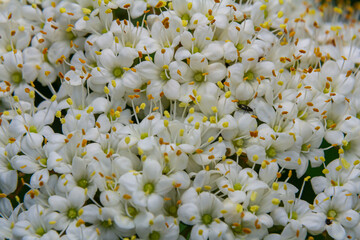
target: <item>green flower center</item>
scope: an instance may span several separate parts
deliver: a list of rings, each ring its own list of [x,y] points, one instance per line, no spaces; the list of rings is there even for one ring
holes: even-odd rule
[[[103,28],[101,32],[103,33],[101,34],[104,34],[108,32],[109,31],[105,28]]]
[[[121,67],[118,67],[113,70],[113,75],[117,78],[122,76],[124,71],[123,70]]]
[[[11,44],[7,44],[5,48],[7,52],[8,52],[12,51],[12,47]]]
[[[254,73],[253,72],[249,70],[250,71],[248,71],[244,74],[244,78],[246,78],[246,80],[251,81],[254,79]]]
[[[114,153],[114,149],[112,148],[106,148],[102,151],[106,154],[110,153],[113,154]]]
[[[206,77],[202,74],[204,73],[196,73],[194,76],[194,80],[197,82],[203,82],[205,78]]]
[[[110,121],[115,121],[116,119],[116,118],[115,114],[111,115],[110,113],[111,112],[107,113],[107,116]]]
[[[130,42],[126,42],[125,45],[125,47],[133,48],[133,44]]]
[[[45,62],[49,62],[48,55],[47,51],[46,53],[42,54],[44,55],[44,60]]]
[[[302,120],[306,120],[307,116],[308,118],[308,113],[302,110],[300,111],[299,111],[297,116]]]
[[[279,125],[275,125],[273,129],[274,129],[275,132],[281,132],[283,130]]]
[[[66,32],[66,38],[69,40],[74,40],[76,37],[71,30],[70,32]]]
[[[143,188],[143,190],[146,194],[150,194],[154,192],[155,186],[154,188],[154,184],[150,183],[146,183]]]
[[[237,148],[241,148],[243,146],[244,140],[243,139],[240,139],[233,141],[234,146]]]
[[[19,84],[22,80],[22,73],[20,72],[16,72],[11,75],[11,79],[15,84]]]
[[[303,144],[301,147],[301,151],[303,152],[307,152],[309,149],[308,145],[309,146],[308,144]]]
[[[239,42],[236,46],[237,50],[240,51],[244,48],[244,45],[240,43]]]
[[[193,49],[193,54],[200,52],[199,48],[195,46]]]
[[[130,206],[128,207],[127,208],[128,213],[131,217],[135,217],[138,213],[138,210],[137,212],[136,208]]]
[[[271,158],[275,157],[277,153],[276,152],[275,148],[273,147],[269,147],[266,151],[266,153],[267,157]]]
[[[36,234],[41,236],[45,234],[45,232],[44,228],[40,227],[38,227],[35,231]]]
[[[348,142],[347,145],[343,145],[343,149],[346,150],[350,150],[351,148],[351,142]]]
[[[87,188],[88,186],[88,180],[86,179],[82,179],[77,182],[79,187],[83,188]]]
[[[232,226],[232,231],[238,234],[241,234],[243,232],[242,227],[240,224],[236,226]]]
[[[296,220],[298,219],[298,215],[297,212],[293,211],[291,214],[291,219]],[[289,216],[290,218],[290,214],[289,212]]]
[[[170,77],[169,79],[165,71],[162,71],[160,74],[160,78],[165,81],[171,80],[170,79]]]
[[[211,223],[213,219],[211,215],[210,214],[206,214],[202,216],[202,222],[207,225]]]
[[[183,20],[189,21],[190,20],[190,16],[188,14],[184,14],[181,18]]]
[[[170,167],[167,165],[165,165],[163,169],[162,173],[166,175],[166,174],[170,172]]]
[[[330,92],[330,89],[328,88],[324,88],[323,93],[326,94]]]
[[[140,138],[143,139],[147,138],[148,137],[148,133],[146,131],[145,133],[141,133]]]
[[[47,164],[47,158],[42,158],[38,161],[40,161],[41,165],[46,166]]]
[[[33,133],[37,133],[37,128],[34,126],[30,126],[29,131]]]
[[[177,216],[177,211],[178,209],[176,205],[171,205],[173,206],[170,206],[168,210],[169,214],[170,215],[176,218]]]
[[[7,166],[8,170],[14,170],[11,164],[11,162],[8,162]]]
[[[330,129],[336,127],[336,125],[335,121],[331,119],[327,119],[326,124],[327,129]]]
[[[337,212],[334,210],[329,210],[327,214],[327,216],[331,218],[335,218],[337,216]]]
[[[74,219],[78,216],[78,212],[76,211],[77,210],[72,208],[68,210],[67,214],[68,218],[73,219]]]
[[[255,214],[259,209],[261,207],[257,205],[253,205],[249,207],[249,211]]]
[[[236,190],[240,191],[242,189],[242,185],[239,183],[235,183],[234,186],[234,190]]]
[[[268,10],[266,8],[264,11],[264,18],[265,20],[268,16]]]
[[[112,223],[111,219],[106,220],[108,221],[103,221],[101,222],[101,226],[105,228],[109,228],[112,227],[113,223]]]
[[[115,182],[112,180],[108,180],[107,179],[106,184],[107,189],[111,190],[115,188]]]
[[[149,240],[159,240],[160,238],[160,233],[156,231],[153,231],[153,232],[149,234]]]

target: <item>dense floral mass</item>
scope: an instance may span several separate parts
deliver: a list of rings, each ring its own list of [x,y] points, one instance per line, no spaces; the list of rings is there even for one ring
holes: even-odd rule
[[[301,239],[360,239],[360,73],[359,10],[349,5],[331,5],[317,1],[287,0],[175,0],[171,1],[145,0],[11,0],[0,3],[0,239],[86,240],[147,239],[153,240],[178,239],[255,239],[276,240]]]

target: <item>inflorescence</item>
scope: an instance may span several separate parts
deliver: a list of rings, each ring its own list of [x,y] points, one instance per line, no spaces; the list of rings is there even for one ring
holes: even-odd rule
[[[335,6],[326,1],[278,0],[51,0],[2,0],[0,9],[0,239],[87,240],[145,239],[154,240],[258,239],[273,240],[308,239],[360,239],[360,34],[359,9],[341,2]]]

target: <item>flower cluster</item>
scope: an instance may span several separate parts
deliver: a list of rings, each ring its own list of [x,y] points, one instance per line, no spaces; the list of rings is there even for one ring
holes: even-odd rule
[[[0,5],[0,239],[41,239],[45,240],[186,239],[264,239],[268,240],[311,239],[320,235],[338,240],[360,238],[360,72],[359,11],[349,5],[332,6],[318,1],[286,0],[174,0],[170,1],[146,0],[9,0]]]

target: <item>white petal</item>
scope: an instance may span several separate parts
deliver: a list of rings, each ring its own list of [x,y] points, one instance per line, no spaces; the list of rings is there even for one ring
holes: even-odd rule
[[[178,81],[171,79],[164,85],[164,89],[163,90],[165,95],[168,99],[175,100],[179,98],[180,94],[180,85]]]
[[[0,188],[2,192],[8,195],[9,194],[13,193],[16,189],[18,181],[18,178],[17,173],[15,170],[11,170],[11,171],[2,172],[0,175]]]
[[[100,56],[99,59],[102,66],[111,71],[115,68],[116,60],[117,60],[114,54],[114,52],[109,49],[106,49],[102,51]]]
[[[339,223],[335,221],[333,221],[331,225],[327,225],[326,228],[328,234],[336,240],[341,240],[345,239],[346,235],[345,229]]]
[[[328,181],[325,177],[319,176],[317,177],[315,177],[311,179],[311,181],[312,187],[316,195],[317,194],[318,194],[324,190],[328,185]]]
[[[132,18],[134,19],[139,17],[144,14],[145,9],[146,11],[146,6],[147,6],[146,2],[140,1],[135,1],[134,0],[133,5],[130,11],[131,15]]]
[[[143,171],[144,181],[148,181],[150,182],[158,180],[162,174],[162,170],[160,164],[156,161],[152,160],[148,160],[147,162],[146,160],[143,166]]]
[[[191,69],[197,72],[199,72],[203,73],[207,71],[208,67],[208,62],[205,56],[199,53],[197,53],[192,55],[191,54],[190,61],[190,65]]]
[[[170,175],[169,177],[175,181],[175,184],[181,184],[180,187],[177,188],[181,189],[186,189],[188,188],[190,184],[190,180],[189,176],[186,172],[182,171],[177,171],[177,172]]]
[[[301,223],[309,230],[307,231],[311,231],[312,234],[319,234],[324,231],[325,227],[325,220],[326,216],[324,214],[318,213],[309,213],[302,217],[301,218]]]
[[[53,210],[58,211],[64,213],[71,207],[70,202],[65,198],[60,196],[54,195],[55,196],[51,196],[48,201],[49,201],[50,206]]]
[[[147,204],[147,208],[148,206],[149,211],[154,213],[158,212],[162,209],[164,202],[164,198],[157,194],[151,194],[148,199]]]
[[[226,75],[226,67],[221,63],[213,63],[208,66],[208,71],[209,75],[207,77],[208,81],[215,83],[224,79]]]
[[[201,220],[200,217],[198,208],[195,204],[191,203],[187,203],[189,204],[185,204],[179,207],[178,211],[179,219],[186,224],[190,225],[194,225],[196,223]],[[195,219],[191,218],[195,215]],[[189,220],[192,219],[194,220]]]
[[[341,145],[342,143],[343,138],[344,140],[344,136],[342,132],[340,131],[332,130],[328,130],[325,135],[325,139],[328,143],[332,144],[336,144]]]
[[[359,213],[351,209],[341,214],[340,221],[341,225],[347,228],[352,228],[359,223],[359,219],[360,219]]]
[[[27,174],[31,174],[38,170],[41,167],[30,159],[28,156],[24,155],[20,156],[15,156],[12,160],[12,166],[19,171],[20,171]]]
[[[78,187],[74,187],[71,191],[68,197],[68,201],[72,204],[71,205],[77,209],[80,209],[84,204],[86,199],[85,190],[82,188]]]
[[[271,216],[274,220],[274,224],[276,225],[280,225],[285,226],[288,222],[288,216],[284,208],[282,207],[277,207],[271,214]]]
[[[212,61],[216,61],[220,59],[224,56],[224,52],[223,45],[221,42],[213,42],[209,44],[202,50],[202,54],[204,54],[207,58],[208,59]]]
[[[35,172],[31,177],[30,181],[30,185],[35,188],[39,188],[41,186],[45,183],[46,184],[49,178],[49,173],[47,169],[42,169],[40,170]]]

